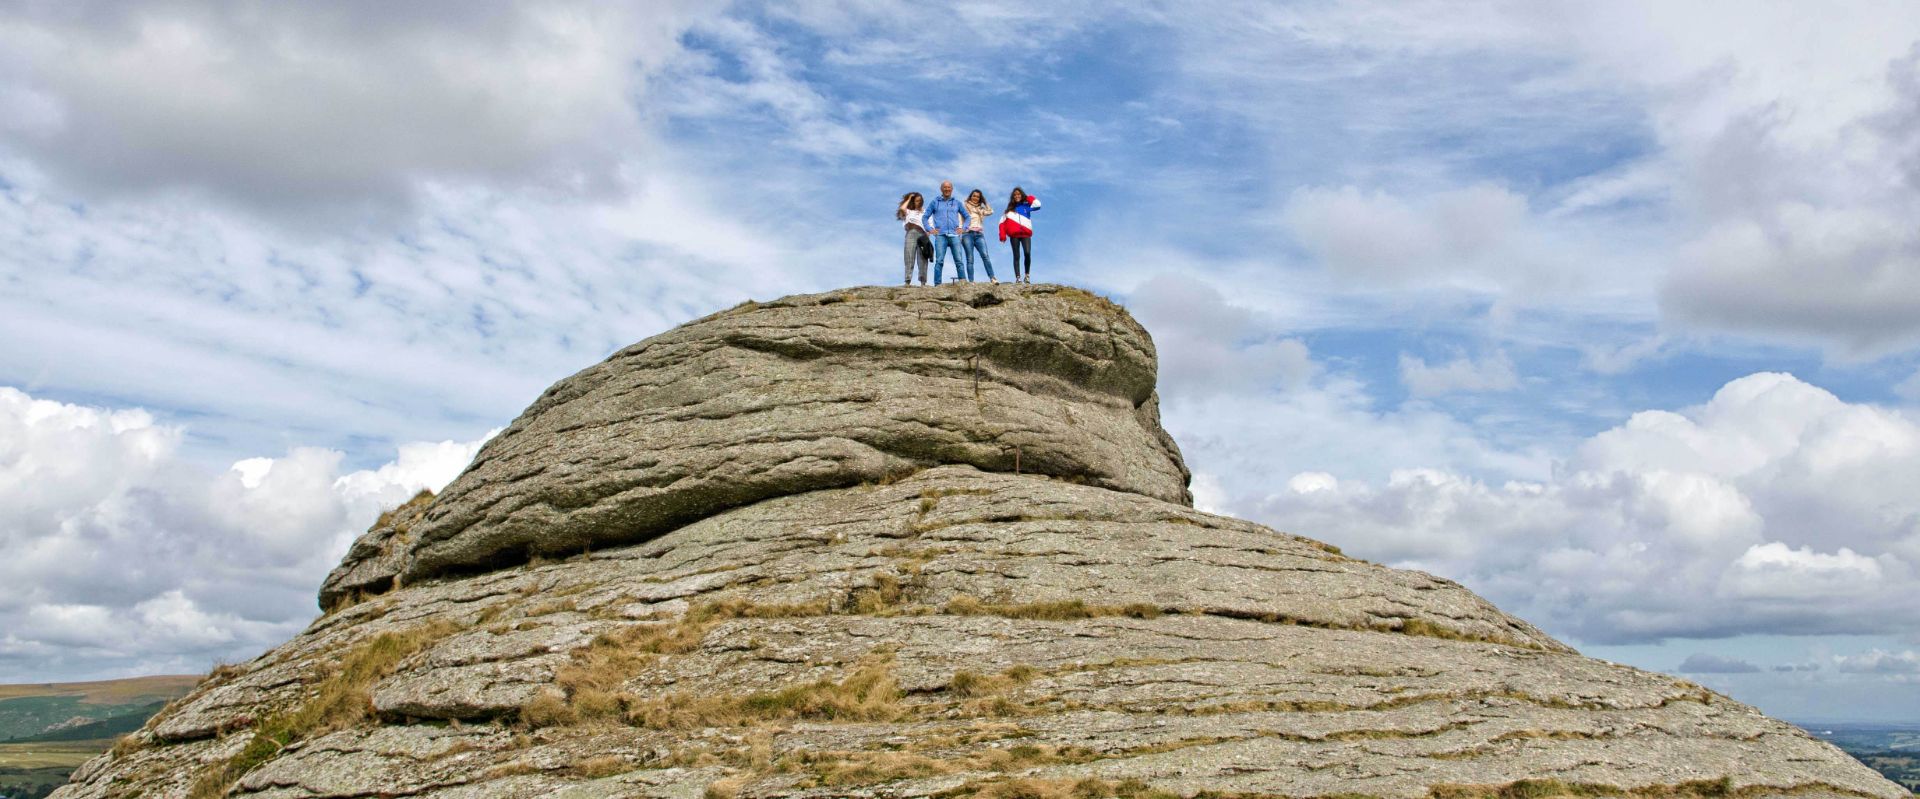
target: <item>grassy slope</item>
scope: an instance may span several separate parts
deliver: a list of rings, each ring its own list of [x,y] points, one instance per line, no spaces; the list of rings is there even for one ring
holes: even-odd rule
[[[107,737],[137,727],[161,705],[187,692],[200,678],[192,676],[166,676],[102,682],[22,685],[0,685],[0,742],[14,741],[54,733],[55,737],[73,739],[75,735],[58,733],[74,731],[76,727],[106,723],[104,728],[80,737],[95,738]]]

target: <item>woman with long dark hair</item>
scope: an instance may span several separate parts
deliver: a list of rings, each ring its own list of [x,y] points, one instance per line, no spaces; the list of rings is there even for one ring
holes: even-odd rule
[[[969,281],[974,280],[973,263],[975,251],[979,254],[980,260],[992,283],[997,283],[993,268],[984,244],[984,218],[995,213],[985,199],[982,190],[974,189],[966,199],[962,207],[967,219],[967,226],[961,237],[961,249],[966,258],[966,276]]]
[[[904,222],[905,237],[903,285],[912,285],[915,264],[918,264],[919,283],[923,286],[927,284],[931,245],[923,226],[924,197],[918,192],[909,192],[902,196],[895,218]]]
[[[1031,238],[1033,233],[1032,212],[1041,208],[1039,197],[1026,194],[1022,188],[1016,186],[1011,192],[1003,219],[999,226],[999,236],[1002,241],[1010,242],[1013,256],[1014,274],[1012,279],[1016,282],[1031,283]],[[1023,255],[1025,266],[1022,270]]]

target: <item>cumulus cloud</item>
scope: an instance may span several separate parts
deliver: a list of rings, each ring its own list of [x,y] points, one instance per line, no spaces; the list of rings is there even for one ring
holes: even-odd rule
[[[81,7],[63,3],[12,4],[0,19],[0,141],[102,196],[170,189],[201,190],[260,210],[309,214],[342,204],[388,208],[411,201],[425,181],[475,181],[577,192],[607,187],[623,149],[643,145],[633,99],[647,74],[672,55],[693,3],[653,2],[640,6],[545,0],[483,5],[438,2],[398,6],[389,3],[259,4],[221,0],[171,0],[167,2]]]
[[[0,547],[9,553],[0,576],[0,682],[202,669],[218,660],[249,657],[300,629],[315,613],[313,594],[320,580],[376,515],[424,488],[436,490],[458,474],[482,442],[407,443],[394,460],[374,469],[346,471],[339,451],[298,447],[282,457],[245,459],[213,474],[181,456],[182,429],[157,423],[147,411],[102,409],[36,399],[14,388],[0,387]]]
[[[1694,674],[1740,674],[1761,672],[1760,668],[1744,660],[1706,653],[1696,653],[1689,656],[1678,665],[1677,672]]]
[[[1910,222],[1920,210],[1920,180],[1915,179],[1912,132],[1920,123],[1920,44],[1911,44],[1906,52],[1877,65],[1879,75],[1857,75],[1844,93],[1857,104],[1849,113],[1825,121],[1807,115],[1825,103],[1815,98],[1789,95],[1735,111],[1717,127],[1699,131],[1675,124],[1675,150],[1685,154],[1686,208],[1696,216],[1702,231],[1678,253],[1677,264],[1663,290],[1663,304],[1679,318],[1723,328],[1813,336],[1831,341],[1846,355],[1876,355],[1920,341],[1920,236]]]
[[[1838,655],[1834,657],[1835,666],[1840,672],[1852,673],[1894,675],[1911,675],[1920,674],[1920,652],[1910,650],[1891,652],[1879,649],[1874,649],[1858,655]]]
[[[1128,295],[1130,310],[1152,332],[1160,357],[1160,381],[1167,391],[1190,395],[1226,393],[1257,393],[1300,386],[1319,372],[1304,342],[1276,334],[1274,322],[1248,307],[1231,303],[1208,281],[1162,273],[1144,281]]]
[[[1707,404],[1677,412],[1647,411],[1582,443],[1556,463],[1547,479],[1491,483],[1448,469],[1398,469],[1382,484],[1312,472],[1299,474],[1255,504],[1254,515],[1281,528],[1323,537],[1361,556],[1427,569],[1463,580],[1523,616],[1592,643],[1617,643],[1743,634],[1891,633],[1911,629],[1920,619],[1908,598],[1920,584],[1920,502],[1907,487],[1920,478],[1920,425],[1895,410],[1844,402],[1828,392],[1784,374],[1760,373],[1727,383]]]

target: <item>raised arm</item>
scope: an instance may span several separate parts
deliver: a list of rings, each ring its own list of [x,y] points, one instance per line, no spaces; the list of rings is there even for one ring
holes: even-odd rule
[[[1040,198],[1034,195],[1030,195],[1027,197],[1030,207],[1030,211],[1038,211],[1042,206]]]

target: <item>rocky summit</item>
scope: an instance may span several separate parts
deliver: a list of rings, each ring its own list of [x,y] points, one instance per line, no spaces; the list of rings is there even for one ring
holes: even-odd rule
[[[639,343],[551,387],[437,497],[424,495],[382,517],[325,582],[321,617],[292,641],[245,664],[225,667],[75,776],[55,797],[683,797],[1822,796],[1907,797],[1907,792],[1801,730],[1684,680],[1590,659],[1446,579],[1349,558],[1331,545],[1192,509],[1179,449],[1159,425],[1152,339],[1121,307],[1064,286],[960,286],[851,290],[742,305]]]

